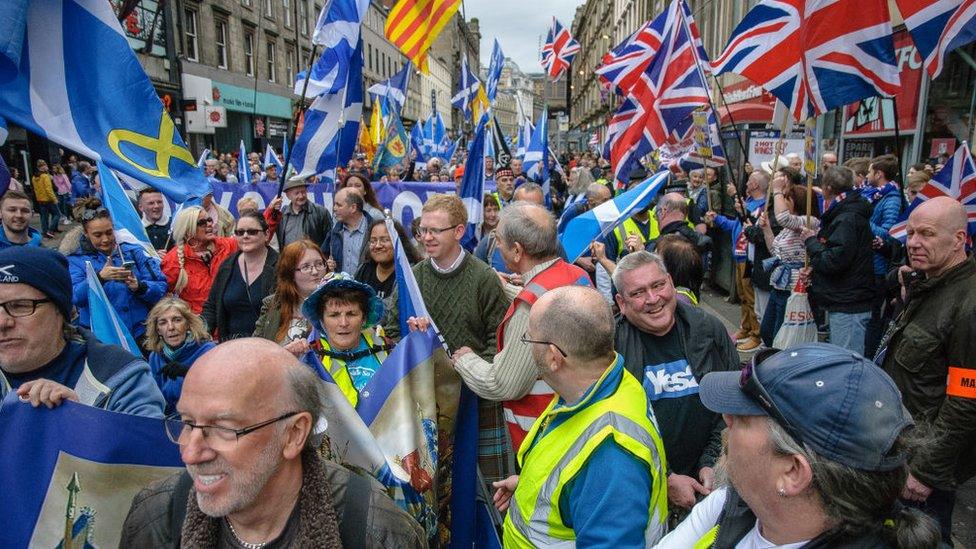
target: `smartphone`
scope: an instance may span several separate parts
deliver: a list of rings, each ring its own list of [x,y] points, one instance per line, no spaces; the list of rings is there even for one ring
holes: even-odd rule
[[[132,261],[123,261],[120,267],[127,270],[131,271],[132,270],[134,266],[134,262]]]

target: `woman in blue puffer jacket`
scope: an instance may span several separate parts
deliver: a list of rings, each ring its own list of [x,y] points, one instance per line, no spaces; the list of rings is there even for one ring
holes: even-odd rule
[[[146,345],[151,352],[149,362],[152,374],[166,401],[165,414],[169,415],[175,411],[176,404],[180,397],[183,380],[189,369],[197,359],[210,349],[215,347],[200,316],[193,313],[186,302],[176,297],[165,297],[154,306],[147,319]]]
[[[163,296],[167,290],[166,280],[161,270],[159,259],[151,256],[139,245],[117,242],[112,220],[108,212],[97,198],[80,199],[75,209],[75,215],[81,222],[81,233],[68,233],[60,249],[68,258],[73,290],[73,303],[78,311],[77,325],[87,328],[91,328],[86,262],[90,262],[101,283],[106,295],[122,322],[139,344],[146,331],[144,321],[149,311]]]

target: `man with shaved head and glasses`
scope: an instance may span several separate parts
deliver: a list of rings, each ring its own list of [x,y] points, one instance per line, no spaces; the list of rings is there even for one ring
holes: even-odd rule
[[[393,502],[379,483],[319,457],[313,430],[321,421],[328,403],[321,393],[322,382],[311,370],[274,342],[255,338],[243,338],[224,343],[202,356],[186,376],[176,413],[165,420],[166,435],[179,447],[187,471],[150,485],[136,496],[123,527],[121,547],[226,547],[230,548],[339,547],[425,547],[425,536],[419,525]]]

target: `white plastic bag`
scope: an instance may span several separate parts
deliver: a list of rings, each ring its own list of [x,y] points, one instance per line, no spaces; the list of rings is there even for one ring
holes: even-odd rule
[[[776,349],[785,349],[799,344],[817,342],[817,327],[806,291],[806,277],[801,276],[787,302],[783,324],[776,333],[773,344]]]

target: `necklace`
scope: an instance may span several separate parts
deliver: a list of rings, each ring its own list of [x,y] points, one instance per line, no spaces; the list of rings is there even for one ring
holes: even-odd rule
[[[235,540],[248,549],[260,549],[264,547],[269,542],[255,543],[251,543],[243,540],[237,533],[232,523],[229,519],[225,519]]]

